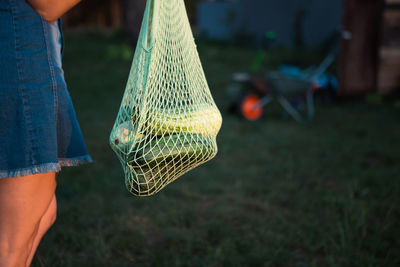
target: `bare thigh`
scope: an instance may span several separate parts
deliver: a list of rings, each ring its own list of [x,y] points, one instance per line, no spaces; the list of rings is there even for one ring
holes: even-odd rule
[[[38,174],[15,178],[10,178],[0,179],[0,248],[2,252],[7,251],[7,254],[20,254],[19,257],[28,257],[35,236],[38,230],[39,223],[49,206],[54,195],[56,186],[55,172],[52,173]],[[5,256],[0,254],[0,258]]]

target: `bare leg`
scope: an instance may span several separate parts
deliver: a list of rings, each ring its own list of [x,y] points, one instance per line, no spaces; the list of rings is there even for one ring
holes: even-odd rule
[[[55,192],[56,185],[55,172],[52,173],[38,174],[15,178],[10,178],[0,179],[0,266],[15,267],[22,267],[29,266],[28,258],[32,252],[33,247],[36,236],[40,231],[40,223],[46,212],[49,208]]]
[[[40,221],[38,229],[34,239],[33,242],[30,254],[27,261],[27,265],[28,267],[31,263],[35,254],[37,248],[41,240],[44,235],[54,223],[56,219],[57,207],[56,196],[54,195],[48,208]]]

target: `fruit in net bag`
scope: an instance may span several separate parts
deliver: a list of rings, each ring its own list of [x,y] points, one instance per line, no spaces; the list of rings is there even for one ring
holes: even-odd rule
[[[143,20],[139,38],[121,105],[114,126],[110,135],[110,145],[117,155],[124,169],[126,186],[134,195],[145,196],[155,194],[168,184],[195,167],[213,158],[217,152],[216,137],[221,127],[222,117],[213,99],[206,80],[196,48],[184,4],[184,0],[148,0]]]

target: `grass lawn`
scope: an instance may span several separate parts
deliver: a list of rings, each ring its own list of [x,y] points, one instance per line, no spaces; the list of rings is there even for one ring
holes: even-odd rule
[[[267,113],[263,120],[252,123],[226,113],[229,103],[225,91],[232,71],[246,71],[255,52],[248,50],[200,43],[198,48],[210,87],[225,120],[218,138],[219,152],[215,159],[183,176],[153,197],[141,198],[132,196],[125,188],[121,166],[108,144],[108,137],[118,110],[129,71],[132,52],[117,36],[106,37],[94,34],[67,35],[64,62],[66,79],[89,151],[94,160],[94,164],[64,169],[59,178],[57,222],[44,238],[32,266],[64,267],[109,266],[340,266],[400,266],[400,112],[390,104],[373,105],[357,102],[318,106],[313,123],[299,124],[277,112]],[[274,62],[272,53],[269,58]]]

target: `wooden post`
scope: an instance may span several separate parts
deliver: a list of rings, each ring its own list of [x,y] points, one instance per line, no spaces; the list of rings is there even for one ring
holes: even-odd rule
[[[378,55],[380,40],[380,33],[383,5],[383,0],[344,0],[344,11],[342,23],[344,32],[342,36],[341,45],[341,50],[339,58],[339,82],[340,86],[339,93],[342,95],[355,95],[367,92],[376,91],[377,85],[378,61]]]
[[[121,26],[122,22],[122,15],[121,4],[121,0],[110,0],[111,26],[115,28],[117,28]]]
[[[387,94],[390,93],[396,89],[400,88],[400,0],[386,0],[383,18],[382,36],[382,40],[380,52],[380,57],[378,81],[378,91],[383,94]]]

